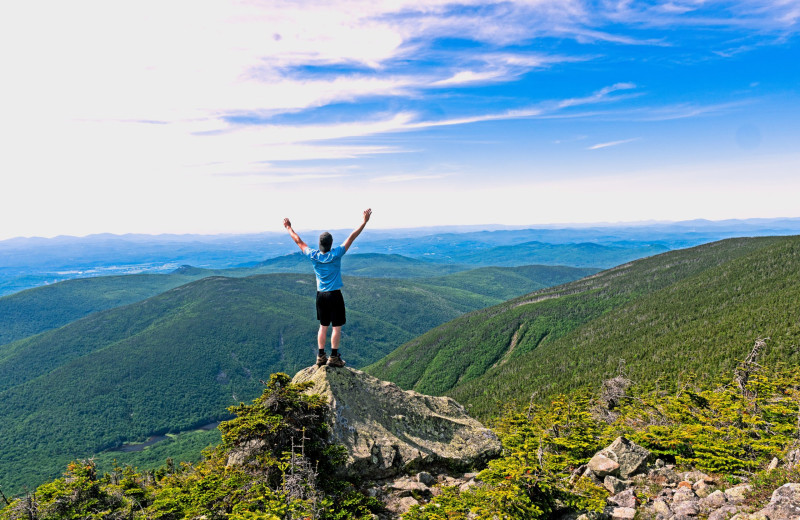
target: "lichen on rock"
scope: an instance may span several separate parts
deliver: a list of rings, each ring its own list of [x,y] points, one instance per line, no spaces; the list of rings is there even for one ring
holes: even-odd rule
[[[344,472],[367,478],[385,478],[411,470],[441,467],[464,469],[483,462],[499,453],[501,445],[496,435],[479,422],[468,415],[464,407],[451,398],[428,396],[412,391],[405,391],[393,383],[382,381],[363,372],[349,368],[311,367],[296,373],[292,383],[313,382],[308,392],[320,394],[326,398],[330,406],[331,441],[345,446],[349,455]]]

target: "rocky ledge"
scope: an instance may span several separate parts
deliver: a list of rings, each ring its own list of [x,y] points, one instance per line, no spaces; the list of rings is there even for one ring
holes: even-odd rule
[[[312,382],[313,386],[308,391],[326,396],[332,411],[330,418],[332,441],[347,447],[348,457],[345,472],[369,479],[384,479],[398,475],[429,470],[438,474],[443,467],[452,471],[465,470],[486,461],[500,453],[501,445],[495,434],[467,414],[465,408],[449,397],[435,397],[404,390],[392,383],[380,380],[360,371],[348,368],[312,367],[297,372],[292,383]]]
[[[714,477],[699,471],[689,471],[677,472],[674,466],[657,458],[652,466],[646,465],[651,455],[648,450],[620,436],[611,445],[595,454],[587,464],[579,467],[572,473],[572,481],[584,477],[607,489],[610,495],[607,500],[607,506],[603,512],[581,512],[564,514],[559,520],[795,520],[800,520],[800,484],[792,483],[785,484],[774,491],[768,504],[757,511],[746,505],[746,497],[753,487],[747,482],[724,488]],[[787,466],[793,466],[800,457],[800,452],[787,459]],[[769,469],[777,468],[778,460],[774,459]]]

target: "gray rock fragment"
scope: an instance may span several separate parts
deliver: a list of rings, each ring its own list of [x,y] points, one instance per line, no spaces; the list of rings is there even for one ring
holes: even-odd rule
[[[707,520],[728,520],[732,517],[738,513],[739,509],[737,506],[728,504],[710,513]]]
[[[615,454],[614,460],[620,465],[619,474],[621,478],[627,479],[636,474],[644,471],[646,467],[646,462],[650,455],[649,450],[634,443],[623,437],[619,437],[605,450]]]
[[[633,520],[636,514],[636,510],[634,508],[618,507],[614,507],[611,512],[611,520]]]
[[[617,478],[612,475],[607,475],[603,481],[603,486],[608,490],[611,495],[615,495],[626,489],[630,486],[630,482],[624,481]]]
[[[800,483],[788,483],[775,490],[768,505],[759,512],[769,518],[769,520],[796,520],[800,518]]]
[[[697,516],[700,512],[700,508],[697,501],[684,501],[682,502],[673,503],[672,510],[675,515],[692,516]]]
[[[423,471],[417,474],[417,480],[422,483],[428,486],[431,486],[435,484],[436,480],[430,473]]]
[[[608,475],[618,474],[620,464],[615,461],[606,450],[602,450],[594,455],[588,464],[588,469],[596,476],[601,479]]]
[[[727,503],[727,499],[724,493],[720,490],[716,490],[700,500],[699,503],[702,511],[709,512],[717,509],[723,506]]]
[[[740,484],[724,491],[727,500],[734,504],[738,504],[744,502],[746,493],[748,493],[752,488],[751,484]]]

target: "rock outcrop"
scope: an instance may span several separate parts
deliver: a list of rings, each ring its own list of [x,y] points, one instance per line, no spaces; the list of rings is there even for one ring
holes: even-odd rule
[[[292,383],[312,382],[309,392],[321,394],[327,398],[332,410],[330,418],[332,441],[347,447],[348,457],[345,471],[349,474],[371,479],[382,479],[408,472],[446,467],[452,469],[465,469],[488,460],[498,454],[501,448],[498,438],[488,429],[468,415],[464,407],[449,397],[435,397],[404,390],[392,383],[380,380],[360,371],[348,368],[312,367],[297,372]]]

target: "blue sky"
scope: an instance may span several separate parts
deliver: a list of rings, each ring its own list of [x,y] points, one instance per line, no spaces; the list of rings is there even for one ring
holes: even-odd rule
[[[598,2],[537,0],[514,2],[319,1],[185,2],[78,0],[4,7],[0,37],[9,80],[2,86],[3,193],[1,237],[109,232],[186,233],[275,231],[286,215],[301,229],[355,225],[363,208],[372,206],[376,228],[456,224],[535,224],[800,216],[800,65],[800,1],[744,1]]]

